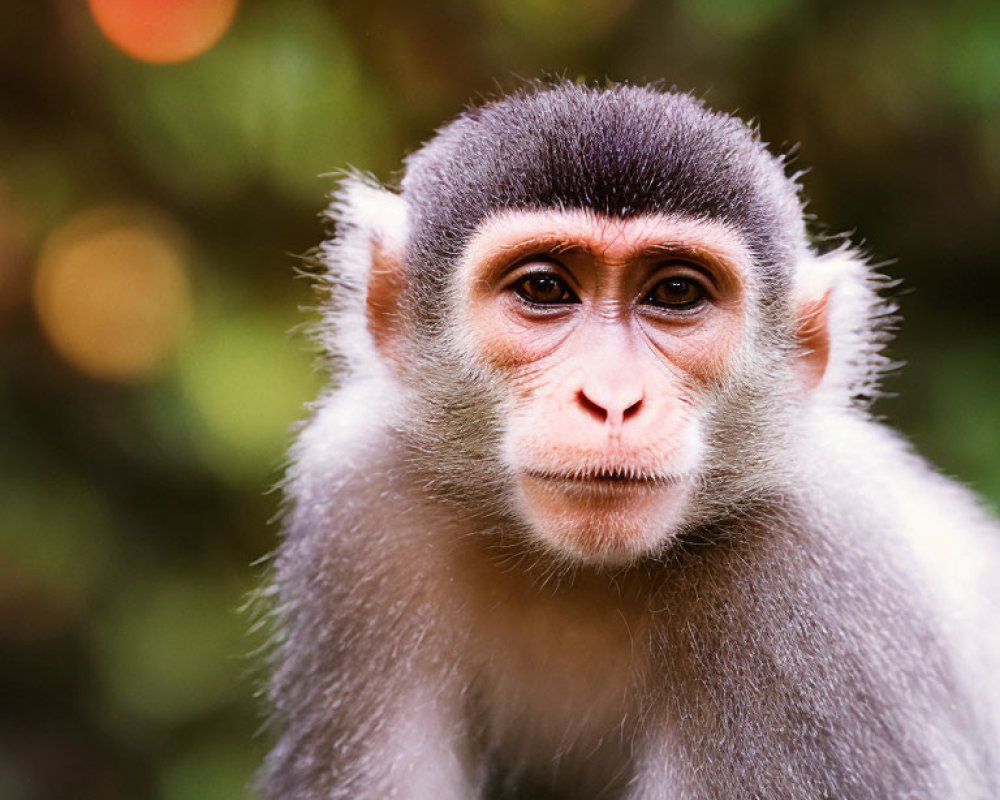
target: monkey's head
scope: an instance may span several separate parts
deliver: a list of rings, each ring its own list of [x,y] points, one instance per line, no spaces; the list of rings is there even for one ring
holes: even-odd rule
[[[325,250],[338,284],[356,288],[354,305],[340,297],[334,344],[355,374],[397,394],[395,424],[408,445],[408,467],[445,499],[503,530],[518,530],[540,549],[573,563],[616,565],[661,553],[681,534],[748,507],[764,496],[782,466],[780,455],[796,417],[816,401],[844,403],[867,387],[878,356],[870,321],[877,302],[864,284],[868,274],[852,258],[818,258],[809,251],[797,186],[743,122],[711,111],[687,95],[634,86],[600,90],[565,84],[520,93],[465,113],[409,158],[399,194],[350,178],[333,206],[339,236]],[[830,297],[841,275],[850,273],[857,289],[840,336],[855,358],[832,362]]]

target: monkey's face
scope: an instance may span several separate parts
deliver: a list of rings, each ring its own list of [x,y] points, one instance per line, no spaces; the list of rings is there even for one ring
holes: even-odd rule
[[[509,411],[503,437],[503,459],[513,478],[518,513],[547,548],[578,562],[616,564],[655,552],[683,524],[706,461],[705,423],[713,394],[732,373],[748,328],[749,255],[738,235],[720,223],[654,215],[618,220],[583,211],[507,212],[483,224],[471,241],[460,263],[455,304],[469,353],[501,378]]]

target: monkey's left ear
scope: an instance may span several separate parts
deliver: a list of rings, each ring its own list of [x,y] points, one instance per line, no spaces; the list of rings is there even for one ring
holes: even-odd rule
[[[812,286],[810,291],[795,294],[795,311],[796,337],[802,351],[797,367],[805,388],[810,392],[820,385],[827,370],[830,356],[829,304],[833,287]]]
[[[858,252],[846,246],[821,256],[810,254],[799,264],[794,295],[798,342],[802,349],[800,372],[804,385],[809,391],[820,390],[835,403],[866,403],[878,395],[878,384],[883,374],[894,365],[881,352],[891,337],[897,307],[878,293],[893,283],[872,269]]]
[[[365,373],[386,366],[393,369],[397,363],[401,329],[400,302],[405,284],[403,262],[408,228],[407,204],[401,196],[360,175],[353,175],[344,180],[327,213],[336,226],[335,238],[321,247],[321,252],[328,269],[331,299],[327,309],[327,328],[332,336],[331,348],[347,360],[347,367],[354,373]]]

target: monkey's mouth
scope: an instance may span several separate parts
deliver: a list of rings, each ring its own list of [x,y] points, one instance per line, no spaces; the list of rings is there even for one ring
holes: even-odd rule
[[[667,536],[685,509],[691,478],[675,472],[664,472],[645,466],[598,463],[575,469],[526,467],[520,470],[517,488],[520,512],[537,536],[560,552],[593,563],[609,564],[624,562],[643,552],[650,552]]]
[[[525,470],[525,474],[538,480],[562,484],[568,487],[618,489],[658,489],[675,485],[681,481],[680,477],[673,474],[622,467],[592,468],[572,470],[551,470],[530,468]]]

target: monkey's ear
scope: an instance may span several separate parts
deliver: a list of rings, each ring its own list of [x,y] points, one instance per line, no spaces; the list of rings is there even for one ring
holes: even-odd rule
[[[815,286],[808,291],[796,296],[795,310],[796,338],[802,350],[798,364],[798,370],[806,390],[811,391],[820,385],[828,367],[830,355],[829,305],[832,289],[819,287],[819,293]]]
[[[336,226],[334,239],[321,246],[321,255],[328,269],[327,277],[331,297],[326,309],[326,327],[333,340],[328,345],[345,360],[353,372],[369,372],[379,365],[395,367],[401,335],[400,300],[405,284],[403,263],[408,229],[407,204],[401,196],[360,175],[352,175],[343,181],[327,213]]]
[[[805,387],[810,391],[819,390],[838,403],[867,403],[879,394],[878,385],[883,374],[894,365],[881,352],[889,340],[895,319],[896,306],[882,298],[878,292],[892,285],[888,279],[873,270],[860,254],[846,245],[822,256],[810,254],[799,267],[794,295],[798,342],[802,348],[801,373]]]
[[[400,231],[398,227],[390,229],[373,229],[371,233],[371,261],[366,294],[366,318],[367,328],[376,348],[385,359],[394,365],[397,361],[401,330],[400,301],[404,286],[403,265],[405,238],[399,238]],[[389,195],[396,200],[403,202],[395,195]]]

